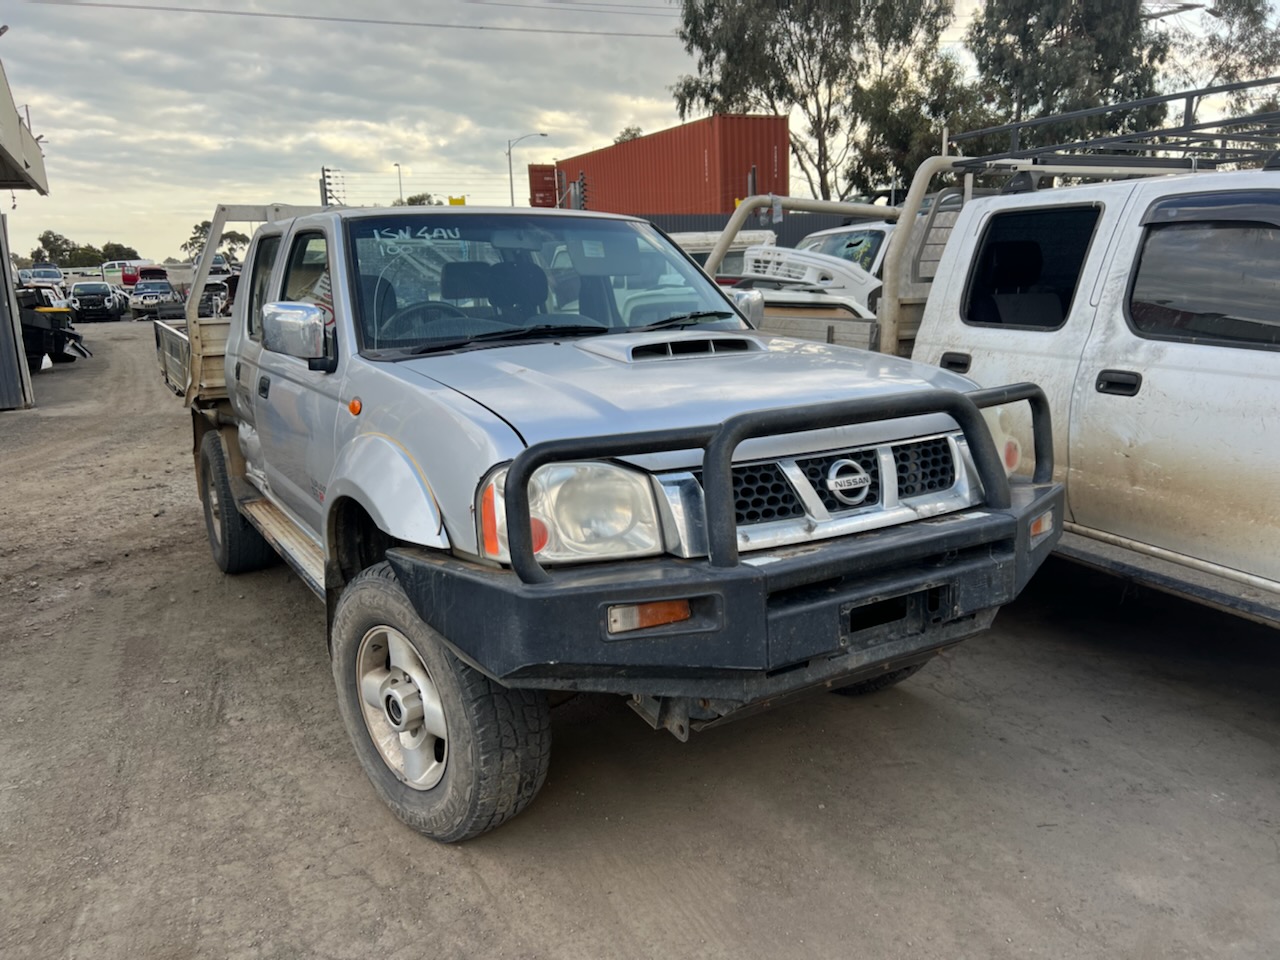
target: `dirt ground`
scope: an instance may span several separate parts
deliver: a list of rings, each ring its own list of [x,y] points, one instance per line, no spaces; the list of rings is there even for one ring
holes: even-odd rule
[[[1280,635],[1053,561],[989,634],[963,644],[902,686],[861,700],[825,695],[680,742],[648,728],[617,698],[579,698],[555,710],[551,777],[531,809],[495,834],[444,848],[403,828],[374,797],[340,725],[325,653],[323,608],[285,567],[228,579],[210,561],[192,475],[188,414],[158,381],[149,322],[87,326],[94,357],[39,374],[36,410],[0,414],[0,958],[34,958],[778,958],[1124,958],[1277,957],[1280,944]]]

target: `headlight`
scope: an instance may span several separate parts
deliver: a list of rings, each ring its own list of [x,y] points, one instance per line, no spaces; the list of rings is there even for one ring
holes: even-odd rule
[[[73,297],[70,301],[70,304],[73,309],[79,309],[80,305],[78,299]]]
[[[649,478],[645,474],[601,461],[546,465],[535,472],[529,484],[529,498],[534,551],[539,562],[559,563],[657,555],[662,552],[662,542],[654,496]],[[482,486],[479,499],[480,539],[483,555],[504,563],[510,560],[504,498],[507,469],[502,467]]]

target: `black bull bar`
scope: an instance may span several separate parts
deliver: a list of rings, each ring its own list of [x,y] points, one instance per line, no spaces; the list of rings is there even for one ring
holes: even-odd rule
[[[935,390],[742,413],[715,425],[548,441],[532,445],[516,457],[509,466],[504,495],[511,566],[525,584],[550,583],[551,577],[535,559],[527,485],[536,471],[544,465],[578,459],[596,459],[700,448],[704,451],[702,470],[710,565],[717,568],[734,567],[739,563],[732,477],[732,458],[742,441],[759,437],[939,413],[950,415],[963,432],[984,491],[985,505],[993,509],[1009,509],[1012,497],[1003,464],[980,409],[1026,400],[1031,407],[1035,466],[1033,483],[1049,483],[1053,474],[1053,443],[1048,401],[1039,386],[1027,382],[966,392]]]

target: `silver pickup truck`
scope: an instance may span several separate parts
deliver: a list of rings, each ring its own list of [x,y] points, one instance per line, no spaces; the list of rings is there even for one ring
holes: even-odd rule
[[[214,559],[227,574],[255,570],[281,554],[329,607],[329,640],[341,714],[374,789],[404,822],[441,842],[466,839],[502,824],[533,800],[549,768],[549,692],[619,693],[651,724],[679,737],[810,690],[875,690],[908,676],[941,649],[984,629],[1030,578],[1060,536],[1062,487],[1052,482],[1052,443],[1043,394],[1029,383],[980,391],[960,375],[889,356],[759,334],[735,302],[661,233],[639,219],[576,212],[442,208],[325,210],[297,217],[284,208],[218,209],[211,241],[232,216],[270,221],[254,235],[229,318],[189,315],[186,327],[156,324],[164,375],[192,406],[198,479]],[[1034,413],[1036,475],[1011,480],[982,409],[1026,400]]]

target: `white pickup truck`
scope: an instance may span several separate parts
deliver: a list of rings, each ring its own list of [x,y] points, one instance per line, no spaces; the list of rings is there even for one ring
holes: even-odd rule
[[[1275,121],[1270,114],[1156,130],[1153,145],[1137,134],[1082,146],[1082,153],[1024,151],[988,158],[936,157],[921,167],[899,217],[914,229],[891,233],[872,345],[969,376],[982,385],[1027,380],[1043,386],[1053,412],[1056,476],[1066,484],[1066,532],[1057,549],[1065,555],[1124,577],[1271,625],[1280,626],[1280,250],[1280,170],[1273,157],[1264,169],[1211,172],[1215,161],[1260,166],[1274,149]],[[839,297],[830,283],[810,296],[809,315],[798,320],[793,304],[775,303],[765,318],[765,329],[839,340],[843,318],[823,305]],[[937,176],[952,178],[948,196],[966,199],[917,215],[920,202]],[[1024,414],[1009,409],[1002,422],[1014,439],[1030,437]],[[1179,101],[1212,98],[1253,83],[1168,96]],[[814,268],[834,259],[805,252],[795,258],[795,270]],[[976,196],[974,184],[995,182],[1005,188],[1001,196]],[[772,198],[751,198],[739,212],[772,203]],[[1117,140],[1140,156],[1116,155]],[[772,247],[762,253],[783,261],[787,252]],[[1191,156],[1174,157],[1181,136]]]
[[[497,826],[526,807],[543,783],[549,759],[548,692],[619,693],[646,721],[679,737],[813,690],[874,691],[909,676],[941,649],[986,628],[1059,539],[1063,489],[1052,481],[1052,440],[1042,392],[1029,383],[978,391],[961,375],[899,358],[759,334],[726,293],[657,230],[642,220],[583,212],[434,208],[294,210],[262,207],[215,211],[212,244],[228,218],[268,221],[253,237],[230,317],[198,317],[199,272],[184,327],[155,324],[164,377],[191,405],[197,475],[214,560],[226,573],[253,571],[280,553],[326,603],[338,704],[358,757],[379,795],[404,822],[440,841],[462,840]],[[1008,479],[1007,444],[994,441],[982,410],[1014,402],[1034,409],[1036,473]]]

